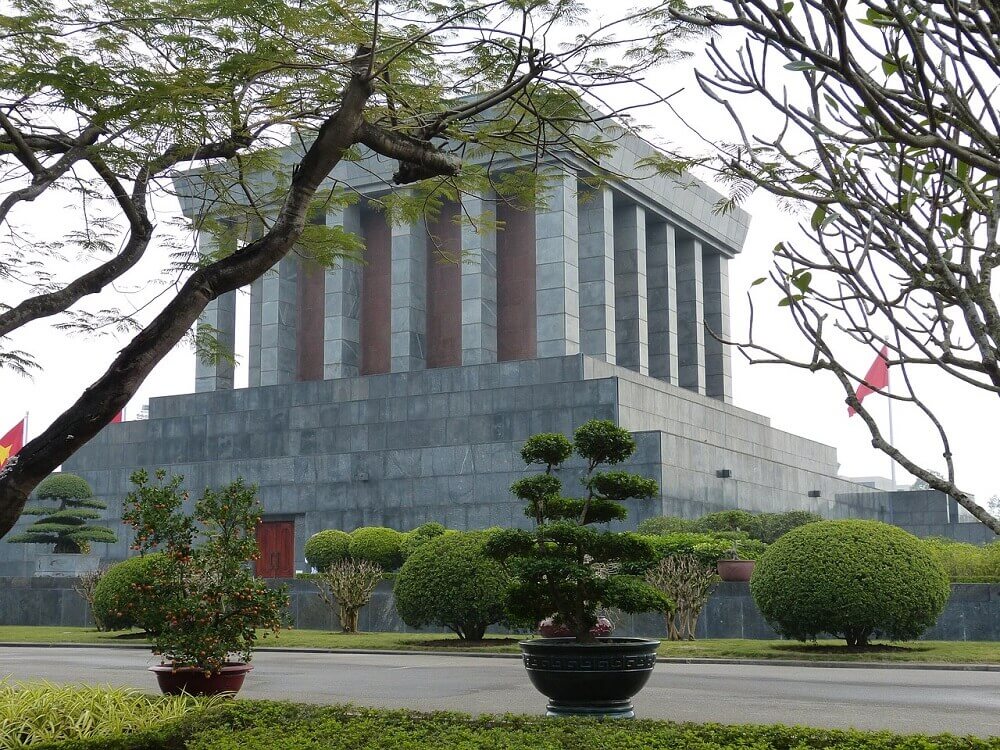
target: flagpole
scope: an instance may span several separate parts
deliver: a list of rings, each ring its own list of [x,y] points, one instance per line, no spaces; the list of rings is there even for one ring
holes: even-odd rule
[[[24,418],[23,435],[23,444],[27,444],[28,440],[28,424],[29,412],[26,411]]]
[[[888,403],[889,441],[893,448],[895,448],[893,417],[892,408],[891,385],[887,384],[886,390]],[[896,480],[896,463],[892,456],[890,456],[891,478],[893,492],[897,489]]]

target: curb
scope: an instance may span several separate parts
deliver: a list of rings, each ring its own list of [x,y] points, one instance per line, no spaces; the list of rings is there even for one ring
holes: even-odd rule
[[[784,659],[757,659],[665,657],[659,656],[656,663],[687,665],[721,665],[855,669],[879,669],[984,672],[1000,672],[1000,664],[967,664],[872,661],[868,662],[850,661],[819,661]],[[461,651],[449,652],[441,650],[335,649],[262,646],[254,650],[260,652],[347,655],[443,656],[474,658],[521,659],[521,654]],[[25,642],[0,642],[0,648],[72,648],[141,650],[148,651],[150,646],[143,644],[36,643]]]

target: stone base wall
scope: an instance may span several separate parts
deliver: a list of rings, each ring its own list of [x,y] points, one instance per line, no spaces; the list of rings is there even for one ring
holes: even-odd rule
[[[0,578],[0,625],[93,626],[85,601],[74,590],[75,580],[62,578]],[[929,640],[972,641],[1000,641],[1000,584],[954,584],[950,599],[936,625],[923,636]],[[696,632],[698,638],[774,639],[778,637],[763,618],[752,599],[747,583],[722,583],[717,587],[698,621]],[[312,581],[296,579],[274,583],[289,586],[291,621],[297,629],[336,631],[340,628],[336,613],[320,599]],[[391,583],[383,582],[377,589],[370,604],[362,610],[359,623],[361,630],[372,632],[444,632],[439,627],[418,631],[401,622],[394,606]],[[620,615],[615,618],[618,635],[665,637],[666,631],[664,617],[654,614],[632,616]],[[281,645],[280,640],[267,644]],[[504,632],[495,627],[491,632]]]

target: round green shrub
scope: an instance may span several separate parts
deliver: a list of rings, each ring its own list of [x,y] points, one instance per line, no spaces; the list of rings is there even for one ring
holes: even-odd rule
[[[87,481],[76,475],[62,472],[51,474],[40,482],[36,490],[37,497],[41,499],[67,500],[92,498],[93,494],[92,489]]]
[[[482,532],[454,532],[435,537],[417,549],[404,564],[398,574],[394,587],[394,597],[397,610],[406,624],[418,628],[433,624],[446,627],[465,640],[481,640],[488,625],[505,620],[504,600],[508,582],[507,576],[498,562],[486,556],[483,550],[490,534]]]
[[[410,557],[416,550],[428,541],[445,533],[447,530],[442,524],[434,522],[428,522],[404,534],[404,538],[401,545],[401,551],[404,561]]]
[[[782,635],[802,640],[815,639],[821,632],[844,638],[852,646],[865,646],[873,636],[897,640],[916,638],[935,622],[947,601],[951,589],[944,569],[917,538],[895,526],[875,521],[843,520],[818,522],[800,526],[781,537],[758,559],[751,582],[752,595],[765,619]]]
[[[153,568],[163,557],[162,553],[154,553],[148,555],[133,557],[113,565],[102,574],[95,588],[93,598],[93,607],[95,618],[106,630],[123,630],[131,628],[140,628],[149,632],[156,631],[156,625],[148,613],[142,594],[144,586],[152,586],[154,578]]]
[[[404,534],[396,530],[384,527],[361,527],[350,533],[349,556],[354,560],[365,560],[380,565],[386,572],[397,570],[403,562],[402,545]]]
[[[310,566],[321,572],[328,570],[331,565],[346,559],[349,555],[349,546],[352,538],[348,533],[341,530],[329,529],[317,533],[310,537],[305,544],[304,553],[306,559]]]

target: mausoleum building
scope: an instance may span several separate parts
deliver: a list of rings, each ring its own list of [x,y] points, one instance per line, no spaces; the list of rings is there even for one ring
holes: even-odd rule
[[[834,448],[772,428],[767,418],[733,406],[730,353],[710,334],[729,335],[729,264],[744,245],[750,216],[740,210],[714,213],[721,196],[696,179],[654,176],[639,166],[654,150],[639,138],[626,138],[606,166],[627,178],[592,189],[588,165],[568,159],[544,164],[551,188],[543,207],[524,209],[487,194],[464,196],[430,221],[393,225],[370,202],[388,191],[396,164],[374,156],[338,165],[329,185],[357,193],[361,200],[315,219],[361,236],[365,246],[363,263],[343,262],[328,270],[293,253],[249,287],[248,387],[235,388],[232,362],[197,363],[194,393],[152,399],[147,420],[110,425],[63,467],[82,476],[116,509],[129,488],[128,475],[139,466],[183,474],[192,491],[242,478],[259,484],[271,552],[261,561],[263,572],[277,575],[304,568],[303,542],[320,529],[384,525],[406,530],[431,520],[462,529],[528,523],[507,487],[526,471],[517,454],[525,438],[542,430],[566,432],[592,417],[611,419],[634,432],[639,448],[629,467],[659,481],[660,497],[634,506],[629,524],[657,514],[693,516],[734,506],[755,511],[809,509],[830,516],[886,517],[885,495],[841,478]],[[239,291],[220,296],[203,314],[223,345],[235,348]],[[179,183],[184,213],[195,222],[219,203],[208,183],[193,172]],[[0,545],[0,574],[23,574],[29,566],[24,545]],[[502,229],[484,228],[467,218],[493,215]],[[127,556],[125,529],[108,558]],[[203,252],[213,252],[212,237],[202,234]],[[491,169],[512,169],[500,160]]]

